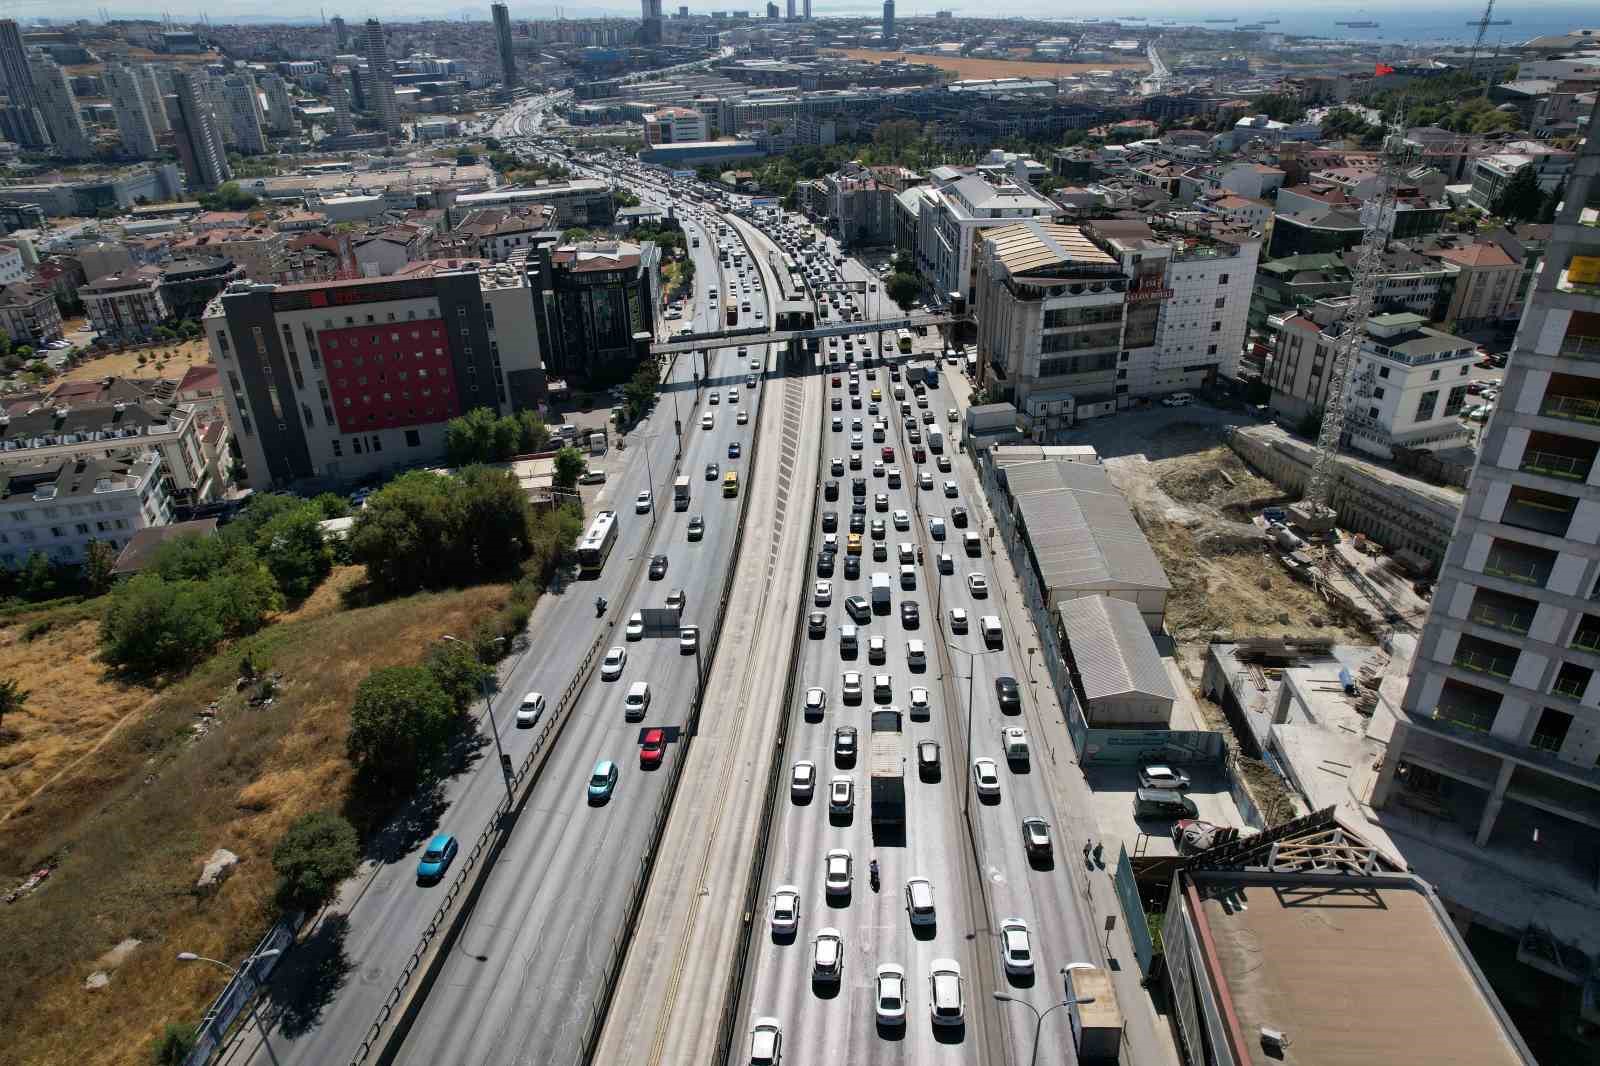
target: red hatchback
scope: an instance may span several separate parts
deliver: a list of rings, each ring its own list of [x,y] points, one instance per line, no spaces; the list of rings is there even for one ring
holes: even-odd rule
[[[640,750],[640,767],[652,767],[659,766],[663,758],[665,745],[664,731],[659,728],[653,728],[645,731]]]
[[[895,452],[893,446],[884,446],[881,451],[882,459],[886,462],[893,462],[895,458]]]
[[[841,386],[841,380],[838,375],[834,375],[831,380],[832,387],[837,388]]]

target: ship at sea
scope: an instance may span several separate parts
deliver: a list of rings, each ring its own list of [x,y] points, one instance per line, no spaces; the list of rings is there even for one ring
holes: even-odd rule
[[[1281,19],[1266,19],[1261,21],[1261,25],[1276,25],[1280,23]]]
[[[1259,22],[1247,24],[1239,25],[1235,28],[1240,31],[1260,31],[1265,29],[1265,24]]]
[[[1207,18],[1202,21],[1208,24],[1233,24],[1239,21],[1235,18]]]
[[[1360,29],[1377,28],[1381,25],[1375,21],[1335,21],[1335,25],[1353,29]]]

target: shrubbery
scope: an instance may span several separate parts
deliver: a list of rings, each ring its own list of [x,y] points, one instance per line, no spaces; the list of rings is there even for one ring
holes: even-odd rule
[[[497,417],[489,408],[479,407],[448,422],[446,429],[446,456],[451,466],[460,467],[478,463],[506,462],[517,455],[545,451],[549,445],[552,435],[544,422],[533,412],[524,410],[515,414]]]

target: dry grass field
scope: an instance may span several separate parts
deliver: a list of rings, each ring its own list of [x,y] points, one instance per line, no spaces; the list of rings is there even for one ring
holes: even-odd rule
[[[1091,70],[1123,70],[1148,71],[1149,63],[1142,61],[1128,62],[1108,61],[1092,63],[1050,63],[965,57],[952,57],[872,50],[853,49],[849,50],[829,50],[829,53],[871,62],[890,60],[930,64],[955,73],[961,79],[980,79],[1014,77],[1042,79],[1081,74]]]
[[[111,354],[92,359],[65,372],[60,380],[67,381],[93,380],[109,376],[134,377],[164,377],[180,380],[191,366],[209,364],[211,360],[208,342],[201,338],[193,340],[160,345],[150,348]]]
[[[32,870],[53,862],[53,874],[36,891],[4,907],[6,935],[0,939],[0,1026],[7,1034],[2,1062],[22,1064],[143,1064],[148,1044],[167,1021],[195,1021],[221,985],[215,970],[176,963],[178,949],[229,960],[247,953],[271,918],[271,848],[293,819],[316,808],[348,808],[347,711],[359,682],[372,668],[415,662],[444,632],[466,632],[506,601],[507,585],[486,586],[359,607],[343,596],[362,575],[344,567],[300,607],[240,646],[227,649],[169,688],[142,688],[116,680],[95,658],[98,602],[9,618],[0,629],[0,676],[20,676],[34,692],[26,708],[6,721],[0,740],[0,867],[8,890]],[[259,668],[282,674],[277,698],[266,708],[251,707],[233,684],[245,648]],[[242,863],[215,893],[202,897],[193,890],[202,862],[219,846],[237,853]],[[84,982],[125,937],[142,941],[113,969],[107,987],[88,992]],[[201,713],[214,703],[216,716],[201,733]]]

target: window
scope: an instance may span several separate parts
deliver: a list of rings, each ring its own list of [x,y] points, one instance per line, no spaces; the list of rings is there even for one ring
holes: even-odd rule
[[[1429,420],[1433,418],[1439,395],[1438,390],[1429,390],[1422,395],[1418,403],[1414,420],[1419,422]]]
[[[1374,399],[1380,400],[1384,398],[1386,390],[1381,387],[1374,388]]]
[[[382,448],[381,443],[381,437],[377,435],[373,435],[370,439],[370,450],[375,453],[381,452]]]
[[[77,523],[75,527],[78,534],[87,535],[90,531],[89,526],[85,523]]]
[[[363,445],[362,438],[358,436],[352,438],[352,448],[353,454],[363,454]]]
[[[1206,355],[1215,355],[1217,352],[1217,345],[1213,344],[1208,346]]]
[[[1440,374],[1440,369],[1435,369],[1430,372],[1430,381],[1435,381],[1439,380]]]
[[[1551,752],[1559,752],[1565,739],[1573,718],[1570,714],[1551,708],[1544,708],[1534,732],[1529,742],[1532,747]]]
[[[1390,375],[1390,368],[1386,367],[1379,367],[1378,376],[1381,379],[1387,379]]]
[[[1379,416],[1379,408],[1375,407],[1370,407],[1368,413],[1368,418],[1377,419]]]
[[[342,441],[335,437],[331,442],[332,453],[334,457],[339,458],[343,456]]]
[[[420,432],[414,429],[409,429],[405,431],[405,442],[408,447],[418,447],[421,445]]]
[[[1466,386],[1456,386],[1449,391],[1443,417],[1454,417],[1465,407],[1467,392]]]
[[[1224,285],[1228,284],[1230,276],[1228,273],[1219,274],[1218,283]]]
[[[1226,297],[1220,297],[1215,300],[1214,309],[1221,309],[1225,307]]]
[[[1220,321],[1215,321],[1211,323],[1211,328],[1210,332],[1217,333],[1215,332],[1220,332],[1221,325]]]

